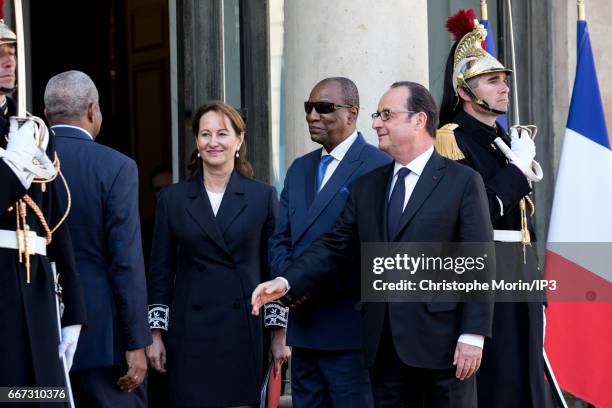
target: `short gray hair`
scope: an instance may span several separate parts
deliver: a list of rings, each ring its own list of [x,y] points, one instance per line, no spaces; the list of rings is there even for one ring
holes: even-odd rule
[[[44,95],[44,102],[47,116],[49,120],[68,119],[77,119],[86,111],[91,103],[98,104],[99,95],[96,86],[90,77],[81,71],[71,70],[56,75],[49,80],[46,87]]]

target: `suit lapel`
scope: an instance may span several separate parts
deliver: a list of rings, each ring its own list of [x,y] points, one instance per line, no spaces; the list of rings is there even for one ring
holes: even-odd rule
[[[400,223],[394,241],[401,232],[411,220],[440,181],[443,175],[446,165],[441,156],[440,157],[435,150],[424,168],[420,176],[400,219]]]
[[[205,194],[201,172],[198,172],[190,181],[188,192],[188,198],[186,208],[187,211],[195,222],[218,247],[231,256],[224,240],[215,220],[214,214],[208,198]]]
[[[296,225],[296,232],[294,236],[295,242],[299,239],[327,206],[346,184],[349,179],[360,166],[363,162],[360,158],[360,154],[366,143],[360,133],[348,150],[331,177],[318,194],[315,195],[311,205],[308,208],[306,216],[301,224]],[[318,160],[317,165],[309,178],[312,180],[312,188],[306,185],[306,190],[310,190],[314,193],[316,187],[314,182],[318,169]]]
[[[217,224],[222,236],[235,219],[243,210],[246,206],[243,182],[240,175],[234,170],[231,176],[221,203],[216,219]]]
[[[378,228],[377,235],[377,240],[380,242],[386,242],[388,235],[388,225],[387,216],[391,182],[393,177],[393,170],[395,165],[394,161],[387,165],[380,174],[380,178],[376,185],[376,191],[374,197],[375,212]]]
[[[312,161],[306,164],[306,168],[303,174],[304,198],[303,202],[306,204],[306,208],[309,208],[311,206],[316,195],[316,187],[315,183],[317,175],[321,154],[321,149],[318,149],[319,154],[313,156]]]

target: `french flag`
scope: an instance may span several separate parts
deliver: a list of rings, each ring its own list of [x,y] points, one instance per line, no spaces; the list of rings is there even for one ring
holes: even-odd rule
[[[485,50],[491,55],[497,59],[497,56],[494,39],[493,32],[489,25],[488,20],[480,20],[480,23],[483,25],[487,32],[485,43]],[[499,115],[496,120],[502,127],[506,131],[508,131],[507,119],[506,115]]]
[[[557,288],[548,292],[549,306],[546,311],[547,320],[545,349],[556,376],[562,388],[598,407],[612,407],[612,386],[610,371],[612,367],[612,250],[612,156],[586,21],[578,21],[577,34],[577,67],[566,131],[561,154],[550,224],[545,263],[545,278],[557,280]]]

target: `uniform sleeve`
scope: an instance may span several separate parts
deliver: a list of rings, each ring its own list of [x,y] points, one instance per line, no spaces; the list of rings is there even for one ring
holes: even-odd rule
[[[278,213],[278,202],[276,190],[272,187],[268,202],[268,216],[264,228],[264,235],[262,238],[262,243],[261,256],[262,264],[261,268],[262,272],[262,281],[271,279],[270,263],[271,257],[271,252],[268,248],[272,237],[275,231],[275,226]],[[287,327],[288,308],[278,303],[272,303],[264,306],[264,327],[273,329],[276,328]]]
[[[490,211],[492,220],[495,221],[516,206],[522,198],[531,192],[531,187],[526,178],[519,168],[513,164],[508,163],[497,174],[487,181],[485,185],[488,198]],[[498,199],[502,202],[503,208],[500,207]]]
[[[10,207],[20,198],[26,193],[26,190],[15,173],[4,160],[0,160],[0,178],[2,181],[0,184],[0,198],[1,212],[3,212]]]
[[[176,242],[169,223],[167,189],[162,191],[157,204],[155,223],[150,262],[150,268],[148,285],[149,303],[149,327],[152,329],[159,329],[168,330],[169,324],[169,307],[172,302],[172,294],[174,286],[174,282],[176,259]]]

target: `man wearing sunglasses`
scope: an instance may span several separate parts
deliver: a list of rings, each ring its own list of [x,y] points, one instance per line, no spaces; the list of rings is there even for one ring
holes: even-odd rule
[[[342,215],[330,232],[318,238],[274,280],[260,284],[252,295],[253,313],[257,314],[262,304],[280,298],[282,303],[298,310],[305,294],[318,288],[332,288],[340,266],[360,256],[360,242],[491,242],[493,237],[484,184],[478,172],[439,155],[433,146],[438,119],[437,109],[432,95],[421,85],[408,81],[394,83],[380,100],[377,112],[373,114],[373,127],[378,135],[379,147],[394,157],[394,162],[373,171],[355,181]],[[377,407],[415,406],[429,408],[455,407],[466,408],[476,406],[476,383],[474,373],[479,368],[482,348],[477,345],[486,336],[491,336],[492,303],[448,302],[367,302],[362,305],[363,349],[366,365],[369,369],[374,399]]]
[[[272,276],[280,276],[292,260],[301,254],[315,238],[331,229],[343,210],[354,180],[364,174],[391,161],[389,156],[368,144],[355,128],[359,109],[359,95],[355,84],[346,77],[326,78],[316,84],[304,106],[310,137],[322,147],[295,160],[286,175],[275,233],[270,242]],[[355,307],[359,299],[358,283],[351,278],[359,273],[358,257],[337,269],[328,286],[311,291],[300,308],[291,309],[289,329],[285,329],[288,311],[279,304],[267,305],[265,322],[269,326],[284,326],[273,331],[272,349],[278,368],[288,356],[284,341],[292,347],[292,395],[294,407],[372,407],[371,387],[367,370],[363,364],[360,317]]]

